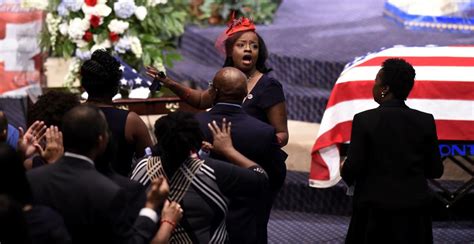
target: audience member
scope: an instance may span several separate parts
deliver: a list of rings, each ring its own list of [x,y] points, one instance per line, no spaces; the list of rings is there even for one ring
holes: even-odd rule
[[[132,222],[135,220],[146,201],[146,196],[145,187],[141,184],[117,173],[112,169],[111,164],[116,160],[117,150],[117,144],[113,142],[113,134],[109,131],[109,141],[106,149],[104,153],[98,157],[95,161],[95,168],[101,173],[121,187],[124,191],[126,195],[127,199],[127,206],[128,210],[127,213]]]
[[[0,242],[7,244],[31,244],[32,242],[29,234],[28,225],[25,218],[21,205],[15,201],[11,199],[8,195],[0,194]]]
[[[80,105],[80,101],[79,97],[75,94],[64,91],[60,91],[52,90],[38,97],[38,101],[28,108],[28,125],[32,125],[36,121],[43,121],[47,127],[53,126],[57,126],[61,130],[62,119],[65,113],[74,107]]]
[[[1,220],[1,224],[0,231],[6,231],[0,234],[0,239],[1,243],[24,243],[19,239],[13,242],[9,242],[1,238],[12,234],[16,234],[16,238],[26,238],[30,239],[30,243],[36,244],[65,243],[70,243],[71,239],[67,231],[62,218],[59,214],[50,208],[45,206],[33,204],[31,189],[25,174],[25,169],[22,164],[21,157],[13,148],[6,144],[0,142],[0,194],[3,194],[9,198],[4,200],[5,208],[15,215],[4,215],[11,220]],[[16,213],[16,207],[20,209],[22,213]],[[27,227],[22,227],[23,223]],[[25,230],[16,228],[26,228]],[[23,234],[19,235],[20,230]]]
[[[200,148],[203,138],[198,123],[192,114],[181,112],[176,112],[160,118],[155,124],[155,134],[158,142],[155,146],[155,156],[140,161],[131,178],[138,180],[146,186],[154,177],[163,176],[170,181],[170,199],[181,204],[184,210],[183,219],[178,223],[170,223],[177,226],[171,237],[171,242],[179,240],[188,243],[224,243],[228,241],[225,220],[229,203],[235,198],[245,196],[257,199],[267,190],[267,177],[265,171],[254,162],[246,158],[233,147],[230,137],[230,126],[223,122],[221,130],[215,123],[211,125],[215,136],[213,147],[235,165],[210,158],[203,160],[199,159],[196,153]]]
[[[443,166],[438,148],[437,135],[433,115],[425,113],[410,108],[404,103],[414,85],[415,71],[412,66],[403,59],[392,58],[384,61],[376,77],[373,89],[373,96],[375,101],[381,105],[377,108],[356,114],[353,120],[350,146],[347,158],[342,166],[341,175],[343,179],[347,184],[355,187],[353,201],[353,213],[345,243],[433,243],[430,209],[431,195],[426,179],[440,177],[443,172]]]
[[[8,123],[8,120],[6,114],[2,111],[0,109],[0,142],[5,142],[7,143],[15,149],[17,148],[19,133],[18,129]]]
[[[3,111],[0,111],[0,142],[6,142],[8,133],[8,121]]]
[[[30,181],[36,202],[52,207],[63,216],[66,226],[72,237],[74,243],[149,243],[156,231],[157,215],[155,211],[165,200],[160,193],[160,186],[157,181],[153,181],[151,190],[148,194],[145,206],[141,211],[133,226],[128,220],[126,195],[119,186],[95,170],[94,161],[106,148],[108,141],[107,131],[108,129],[104,114],[96,108],[82,104],[68,111],[63,118],[62,131],[63,129],[65,154],[58,162],[31,170],[27,174]]]
[[[112,163],[112,167],[117,173],[128,177],[131,171],[133,157],[139,158],[143,156],[145,152],[145,148],[152,146],[151,138],[148,129],[137,113],[115,108],[112,103],[112,98],[117,94],[122,73],[119,62],[104,50],[97,50],[92,55],[91,59],[85,62],[81,68],[81,84],[88,94],[87,103],[99,107],[105,115],[110,128],[118,145],[118,151],[117,160]]]
[[[257,204],[252,200],[245,198],[237,199],[230,204],[227,225],[229,232],[231,243],[266,243],[267,239],[267,223],[269,219],[273,199],[280,189],[284,181],[286,173],[285,156],[281,151],[275,136],[275,129],[271,126],[249,115],[243,110],[241,105],[243,100],[247,95],[247,89],[246,78],[244,74],[236,68],[226,67],[217,72],[213,80],[214,82],[213,86],[215,93],[214,105],[211,110],[197,114],[196,118],[199,122],[206,141],[212,141],[212,134],[207,125],[213,121],[222,121],[224,118],[232,124],[232,143],[236,149],[238,151],[251,160],[262,166],[269,175],[270,196],[266,196],[262,195],[261,202]],[[225,156],[211,153],[210,157],[221,160],[226,160]],[[258,204],[262,205],[259,209]]]

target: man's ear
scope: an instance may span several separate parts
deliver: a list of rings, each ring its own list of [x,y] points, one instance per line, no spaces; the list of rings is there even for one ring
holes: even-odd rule
[[[105,151],[107,147],[109,138],[107,133],[102,133],[104,134],[100,134],[97,139],[97,145],[100,150],[101,153]]]
[[[3,142],[7,140],[7,129],[4,129],[4,130],[0,132],[0,142]]]

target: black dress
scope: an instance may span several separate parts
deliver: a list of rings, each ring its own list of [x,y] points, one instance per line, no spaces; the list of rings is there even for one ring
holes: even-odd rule
[[[274,105],[285,101],[285,97],[281,83],[266,74],[263,74],[254,87],[249,93],[247,97],[246,97],[242,106],[246,113],[270,125],[270,123],[267,117],[266,110]]]
[[[133,157],[135,150],[135,145],[128,143],[125,137],[125,128],[128,115],[129,111],[115,108],[111,107],[100,107],[104,114],[108,123],[109,128],[111,131],[118,150],[115,158],[112,162],[112,168],[118,173],[123,176],[128,177],[131,172],[132,162]]]

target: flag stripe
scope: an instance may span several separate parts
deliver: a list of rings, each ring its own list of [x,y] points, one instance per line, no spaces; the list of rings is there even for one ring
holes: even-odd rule
[[[474,101],[470,100],[467,101],[463,100],[447,100],[441,99],[437,100],[429,99],[410,99],[405,102],[410,108],[433,114],[435,120],[449,120],[474,121]],[[331,107],[327,108],[323,115],[323,118],[318,133],[318,137],[331,129],[336,125],[342,122],[352,120],[355,114],[379,106],[371,99],[360,99],[356,100],[352,100],[339,103]],[[465,135],[457,135],[463,137]],[[474,138],[473,134],[470,138]]]
[[[472,100],[474,97],[474,82],[458,82],[452,81],[448,82],[438,81],[425,81],[417,80],[408,98],[409,99],[420,99],[427,98],[445,99],[468,100]],[[328,102],[327,107],[328,108],[338,103],[356,99],[373,99],[372,88],[374,84],[374,80],[367,80],[369,81],[348,82],[336,84]]]
[[[414,66],[474,66],[474,57],[440,57],[442,56],[434,57],[425,57],[427,56],[420,57],[416,57],[410,56],[412,57],[403,56],[405,57],[401,57]],[[379,56],[361,63],[357,65],[357,67],[366,66],[376,66],[380,67],[385,60],[393,57],[385,56]]]
[[[416,71],[416,80],[443,81],[474,82],[474,67],[447,67],[439,66],[441,67],[431,66],[421,66],[417,67],[414,67]],[[353,81],[357,82],[359,81],[374,80],[380,68],[379,66],[362,66],[360,67],[355,67],[344,71],[338,79],[336,84]]]
[[[452,46],[448,47],[397,47],[383,50],[374,56],[381,56],[400,57],[404,58],[405,57],[412,57],[416,56],[423,57],[438,57],[442,56],[451,57],[474,57],[474,48],[471,46]]]

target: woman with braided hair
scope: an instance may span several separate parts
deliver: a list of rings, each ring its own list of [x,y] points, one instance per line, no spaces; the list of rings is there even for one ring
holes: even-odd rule
[[[113,169],[120,174],[128,177],[131,171],[133,157],[139,158],[143,156],[146,148],[152,145],[151,137],[145,124],[135,112],[119,109],[114,107],[112,101],[113,96],[118,93],[119,81],[122,76],[122,72],[120,69],[120,63],[113,57],[104,50],[96,50],[92,55],[91,59],[84,62],[81,68],[81,84],[88,94],[87,103],[99,107],[104,113],[118,147],[118,154],[115,161],[112,164]]]

